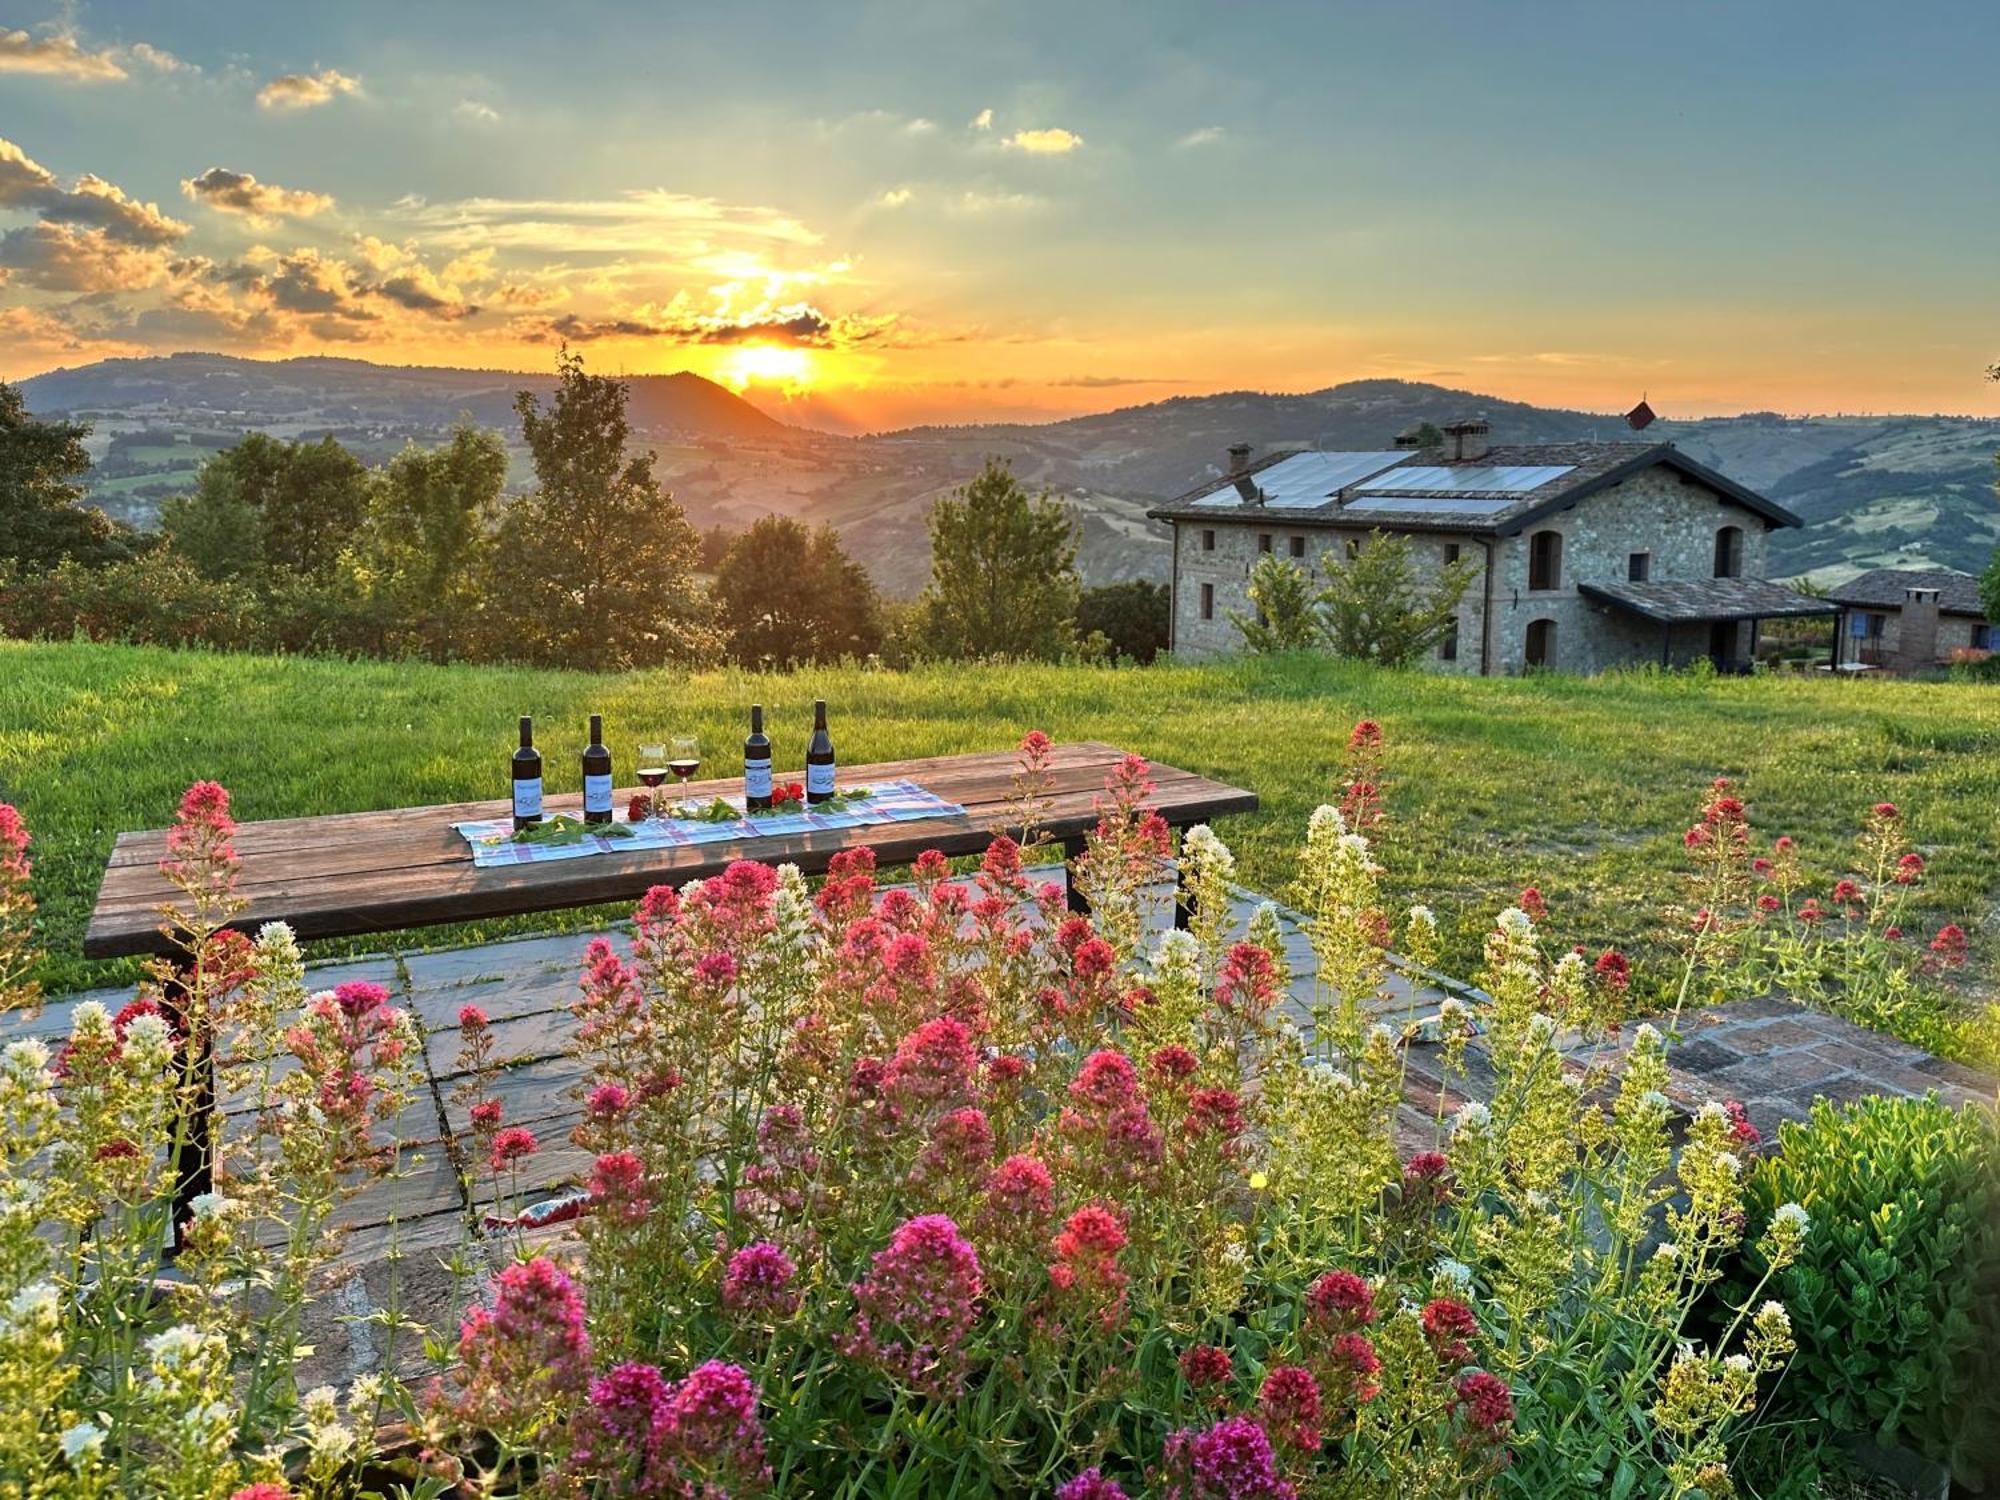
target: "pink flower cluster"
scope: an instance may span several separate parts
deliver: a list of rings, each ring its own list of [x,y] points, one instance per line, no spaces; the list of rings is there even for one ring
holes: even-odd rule
[[[449,1403],[453,1414],[464,1424],[503,1432],[528,1427],[552,1404],[583,1390],[589,1376],[590,1346],[582,1292],[562,1268],[543,1256],[508,1266],[499,1275],[492,1305],[471,1308],[462,1324],[457,1350],[460,1363],[459,1390]]]
[[[755,1386],[740,1366],[712,1360],[670,1385],[655,1366],[634,1362],[619,1365],[590,1385],[587,1402],[571,1422],[572,1449],[563,1473],[572,1482],[598,1481],[611,1487],[608,1492],[641,1500],[687,1500],[694,1496],[722,1500],[763,1490],[771,1480]]]
[[[789,1317],[800,1306],[801,1294],[795,1283],[797,1266],[777,1245],[763,1240],[738,1249],[729,1259],[722,1282],[721,1299],[724,1309],[776,1318]]]
[[[1297,1490],[1280,1472],[1266,1428],[1250,1417],[1228,1417],[1206,1429],[1180,1429],[1167,1437],[1160,1476],[1162,1500],[1296,1500]]]
[[[851,1331],[837,1336],[843,1353],[924,1393],[950,1397],[961,1392],[965,1367],[964,1343],[978,1317],[984,1282],[978,1253],[948,1216],[933,1214],[910,1219],[897,1228],[888,1247],[873,1256],[869,1273],[851,1288],[857,1304]]]

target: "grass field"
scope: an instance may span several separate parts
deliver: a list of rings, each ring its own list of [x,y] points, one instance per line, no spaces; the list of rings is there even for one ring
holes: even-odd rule
[[[1030,726],[1063,738],[1099,738],[1257,790],[1263,810],[1222,825],[1248,884],[1276,893],[1287,883],[1307,815],[1333,788],[1349,726],[1362,715],[1381,720],[1389,739],[1392,827],[1381,849],[1394,895],[1436,908],[1458,970],[1470,970],[1492,913],[1527,882],[1543,889],[1560,939],[1658,953],[1662,905],[1676,898],[1683,868],[1679,836],[1712,776],[1739,777],[1761,830],[1798,836],[1812,864],[1838,873],[1866,807],[1884,798],[1900,803],[1931,868],[1923,896],[1930,918],[1964,923],[1987,962],[2000,892],[2000,690],[1976,685],[1642,676],[1468,680],[1386,673],[1315,658],[1128,670],[1055,667],[934,668],[904,673],[841,669],[785,675],[652,672],[614,676],[240,656],[107,646],[0,643],[0,799],[16,802],[34,829],[49,984],[58,989],[128,976],[129,967],[84,963],[77,943],[115,832],[163,824],[188,781],[210,776],[228,785],[245,820],[502,795],[516,715],[535,714],[554,791],[573,790],[585,715],[602,711],[621,768],[641,731],[697,731],[713,771],[733,765],[751,700],[767,704],[783,770],[801,756],[811,698],[827,696],[845,762],[1008,747]]]

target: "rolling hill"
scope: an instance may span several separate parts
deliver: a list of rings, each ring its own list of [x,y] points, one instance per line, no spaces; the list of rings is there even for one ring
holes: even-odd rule
[[[1228,444],[1380,448],[1411,423],[1485,412],[1500,442],[1632,438],[1621,417],[1514,402],[1428,384],[1366,379],[1300,395],[1241,392],[1178,398],[1045,424],[938,425],[852,438],[786,424],[713,382],[684,373],[629,377],[633,428],[658,453],[660,473],[697,525],[739,527],[773,510],[835,526],[887,590],[913,593],[929,570],[924,519],[933,501],[965,481],[990,454],[1007,458],[1026,481],[1062,496],[1080,522],[1083,570],[1092,581],[1166,576],[1165,532],[1143,516],[1147,507],[1221,471]],[[513,436],[515,391],[547,392],[554,377],[498,371],[380,366],[342,357],[257,361],[207,353],[156,358],[109,360],[24,381],[31,410],[79,415],[93,421],[93,497],[115,514],[145,525],[164,498],[187,487],[205,453],[256,427],[284,436],[333,434],[374,462],[412,441],[432,442],[462,414]],[[1793,508],[1808,524],[1773,537],[1773,573],[1834,581],[1872,566],[1935,564],[1978,570],[2000,542],[2000,505],[1993,492],[2000,420],[1945,416],[1795,417],[1754,413],[1693,421],[1662,421],[1647,430]],[[518,446],[512,483],[529,480]]]

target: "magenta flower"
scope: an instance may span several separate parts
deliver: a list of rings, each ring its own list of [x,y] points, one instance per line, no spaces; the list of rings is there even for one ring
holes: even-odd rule
[[[930,1138],[919,1158],[915,1176],[919,1182],[976,1182],[991,1162],[994,1146],[994,1134],[986,1113],[977,1107],[966,1106],[942,1116],[933,1127]]]
[[[1435,1298],[1425,1304],[1420,1315],[1422,1327],[1427,1340],[1440,1359],[1449,1364],[1463,1364],[1471,1361],[1471,1351],[1464,1341],[1476,1335],[1478,1328],[1476,1316],[1465,1303],[1451,1298]]]
[[[1336,1270],[1322,1275],[1307,1291],[1308,1322],[1324,1331],[1352,1331],[1372,1323],[1377,1315],[1373,1291],[1362,1277],[1350,1271]]]
[[[599,1155],[594,1164],[588,1190],[592,1211],[607,1221],[630,1225],[644,1223],[650,1205],[643,1166],[638,1157],[630,1152],[621,1151]]]
[[[1250,1417],[1234,1416],[1205,1429],[1181,1429],[1167,1437],[1161,1474],[1163,1479],[1162,1500],[1296,1500],[1297,1490],[1279,1474],[1270,1439],[1262,1426]]]
[[[492,1306],[471,1308],[462,1326],[458,1344],[460,1391],[450,1404],[461,1422],[505,1433],[530,1426],[551,1403],[582,1391],[589,1376],[590,1342],[585,1325],[584,1296],[567,1274],[551,1260],[541,1257],[506,1267],[498,1277]]]
[[[1127,1494],[1117,1482],[1103,1475],[1098,1467],[1093,1466],[1064,1483],[1056,1492],[1056,1500],[1128,1500]]]
[[[1139,1100],[1136,1071],[1128,1058],[1116,1050],[1104,1049],[1092,1053],[1069,1086],[1070,1097],[1106,1111],[1122,1108]]]
[[[691,1479],[701,1480],[690,1492],[719,1499],[764,1488],[771,1476],[765,1461],[765,1435],[757,1412],[757,1389],[745,1371],[733,1364],[709,1360],[674,1387],[668,1400],[666,1450]]]
[[[796,1265],[776,1244],[760,1240],[737,1250],[730,1258],[723,1278],[721,1300],[726,1309],[778,1318],[790,1316],[800,1306],[801,1294],[793,1285],[796,1275]]]
[[[501,1130],[495,1135],[491,1149],[491,1164],[495,1171],[505,1170],[513,1164],[534,1154],[540,1148],[534,1133],[527,1128],[518,1126]]]
[[[903,1038],[890,1062],[885,1085],[886,1093],[905,1106],[942,1106],[969,1099],[974,1091],[979,1059],[966,1026],[951,1017],[934,1017]]]
[[[1499,1377],[1483,1371],[1465,1374],[1456,1382],[1454,1407],[1463,1412],[1471,1426],[1480,1432],[1498,1438],[1502,1427],[1512,1422],[1515,1412],[1509,1388]]]
[[[619,1365],[590,1385],[587,1402],[570,1420],[572,1450],[564,1472],[574,1479],[604,1483],[615,1494],[646,1498],[685,1494],[662,1447],[671,1427],[670,1388],[655,1366],[633,1362]]]
[[[626,1109],[630,1101],[629,1091],[618,1083],[605,1083],[592,1090],[586,1100],[586,1111],[594,1120],[607,1121],[615,1117]]]
[[[851,1332],[837,1336],[840,1349],[850,1356],[924,1393],[955,1397],[962,1389],[965,1359],[962,1346],[978,1316],[984,1286],[978,1254],[949,1217],[928,1214],[907,1221],[896,1229],[889,1246],[873,1256],[869,1274],[851,1288],[857,1304]]]

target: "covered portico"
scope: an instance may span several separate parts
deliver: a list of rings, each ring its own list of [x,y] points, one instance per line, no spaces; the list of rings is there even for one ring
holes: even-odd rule
[[[1672,665],[1676,641],[1685,642],[1690,632],[1705,629],[1708,637],[1705,652],[1721,671],[1747,671],[1756,657],[1760,625],[1765,619],[1827,617],[1838,614],[1838,606],[1763,579],[1718,578],[1695,580],[1599,583],[1581,582],[1578,593],[1597,604],[1621,611],[1658,627],[1662,666]]]

